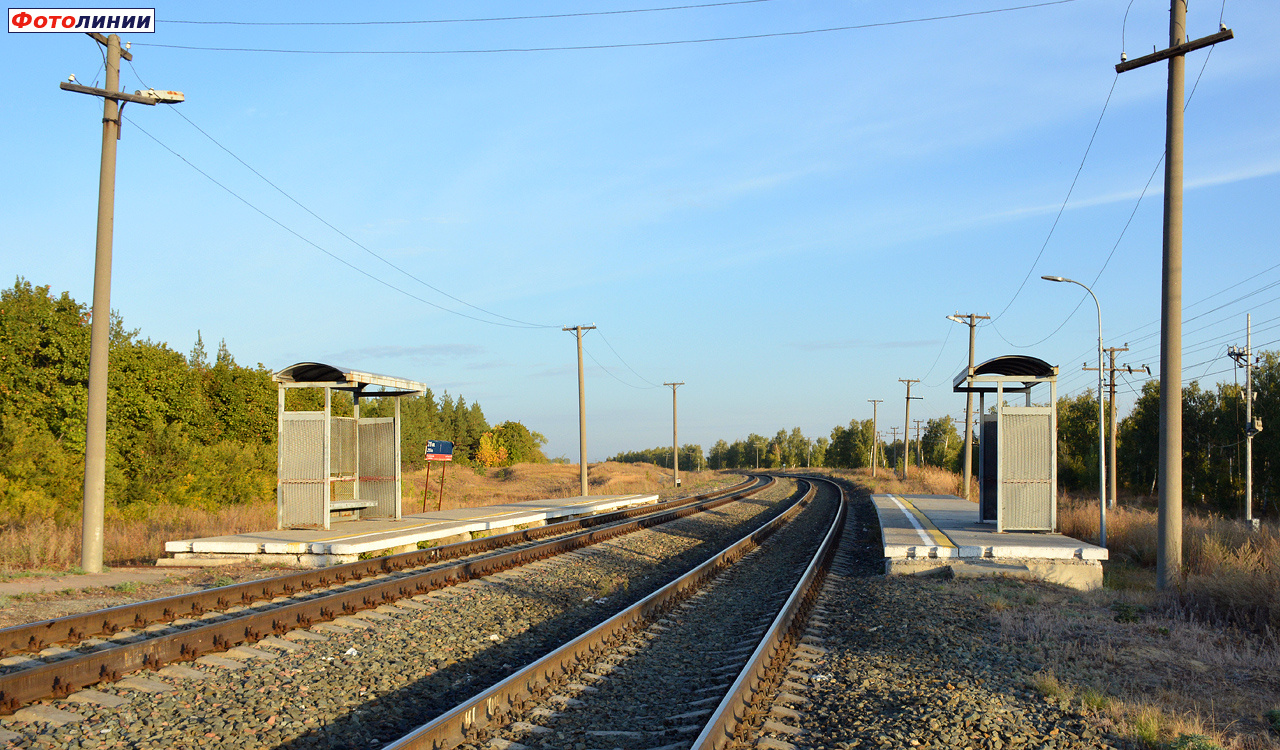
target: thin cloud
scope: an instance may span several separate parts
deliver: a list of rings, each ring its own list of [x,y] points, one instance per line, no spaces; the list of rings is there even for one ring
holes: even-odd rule
[[[860,339],[846,339],[808,342],[794,342],[790,346],[805,351],[843,350],[848,349],[903,349],[939,346],[943,342],[939,339],[927,340],[875,341]]]
[[[1248,165],[1238,169],[1185,181],[1183,190],[1192,190],[1229,184],[1274,175],[1280,173],[1280,161],[1274,161],[1269,163]],[[1068,210],[1135,201],[1142,193],[1141,187],[1129,190],[1101,195],[1081,200],[1072,200],[1067,206]],[[1055,213],[1059,210],[1061,204],[1045,204],[1047,205],[1025,207],[987,215],[977,219],[976,223],[997,222],[1003,220]],[[1158,175],[1146,192],[1147,199],[1163,196],[1163,182]]]
[[[436,364],[476,357],[486,352],[483,347],[463,344],[439,344],[411,346],[387,345],[365,347],[332,354],[330,358],[337,362],[358,362],[370,359],[404,359],[416,362],[423,362]]]

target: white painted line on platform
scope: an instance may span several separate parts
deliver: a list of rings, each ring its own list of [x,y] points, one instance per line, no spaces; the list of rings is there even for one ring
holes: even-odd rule
[[[896,496],[889,495],[890,498],[912,525],[926,546],[935,546],[933,541],[924,528],[915,517],[903,504]]]

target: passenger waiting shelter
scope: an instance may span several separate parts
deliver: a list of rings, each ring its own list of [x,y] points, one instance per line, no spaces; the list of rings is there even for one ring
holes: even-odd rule
[[[277,528],[330,528],[333,518],[402,518],[400,398],[425,392],[427,385],[406,379],[367,373],[315,362],[301,362],[274,373],[273,378],[278,386]],[[324,388],[324,409],[320,411],[286,411],[286,390],[299,388]],[[394,414],[390,417],[360,417],[360,400],[372,398],[394,398]],[[332,415],[332,395],[334,390],[350,392],[354,401],[352,417],[340,417]]]
[[[1056,531],[1056,405],[1057,401],[1056,382],[1059,369],[1035,357],[1006,354],[960,372],[953,381],[953,392],[979,394],[980,433],[979,444],[979,512],[981,523],[996,523],[996,531]],[[1049,405],[1033,406],[1031,390],[1042,383],[1049,384]],[[1005,395],[1025,393],[1025,405],[1015,406],[1006,403]],[[985,395],[995,393],[994,413],[986,414]]]

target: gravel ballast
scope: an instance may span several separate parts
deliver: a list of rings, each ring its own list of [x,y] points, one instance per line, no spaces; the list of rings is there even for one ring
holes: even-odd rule
[[[91,703],[52,700],[51,705],[80,714],[85,720],[56,727],[47,721],[24,722],[7,716],[1,728],[17,734],[8,747],[125,748],[373,748],[400,736],[475,692],[645,595],[777,514],[795,490],[795,481],[784,480],[750,498],[570,553],[318,627],[289,634],[304,650],[292,650],[267,640],[257,646],[262,653],[230,657],[237,666],[185,664],[201,673],[199,678],[147,673],[143,676],[174,688],[166,693],[143,693],[107,683],[94,688],[104,693],[129,697],[129,704],[113,708]]]
[[[790,746],[828,750],[859,748],[913,748],[1011,750],[1125,747],[1121,738],[1103,732],[1079,707],[1043,697],[1030,686],[1038,665],[1033,659],[999,644],[998,624],[968,600],[949,594],[946,583],[904,576],[883,576],[883,559],[874,509],[866,495],[850,494],[851,514],[841,549],[810,620],[805,646],[794,651],[786,691],[805,700],[788,702],[797,715],[787,721],[802,731],[798,734],[770,731],[762,724],[749,733],[753,746],[782,749]],[[775,695],[761,702],[767,715],[770,705],[789,704]]]
[[[820,483],[813,501],[796,517],[769,537],[765,542],[655,622],[638,628],[621,644],[571,675],[557,694],[516,719],[490,742],[488,737],[462,748],[514,747],[507,743],[544,748],[620,748],[685,747],[700,731],[741,670],[811,560],[839,505],[838,493],[830,484]]]

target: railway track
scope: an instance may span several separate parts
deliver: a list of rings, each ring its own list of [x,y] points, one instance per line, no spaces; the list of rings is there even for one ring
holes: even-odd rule
[[[757,490],[752,496],[670,522],[485,577],[472,579],[339,619],[290,632],[284,639],[270,636],[222,654],[202,656],[199,669],[172,664],[148,676],[72,694],[69,701],[44,702],[45,716],[0,723],[0,738],[7,739],[6,730],[23,729],[18,737],[65,747],[115,747],[128,736],[127,747],[373,747],[432,717],[474,692],[475,686],[494,681],[596,623],[719,550],[723,544],[778,513],[794,483],[787,481]],[[58,711],[77,711],[79,721],[60,727]],[[136,691],[155,692],[147,699],[130,699]]]
[[[528,529],[461,543],[213,589],[0,629],[0,713],[10,714],[36,699],[63,697],[96,683],[113,681],[142,669],[156,669],[294,630],[345,617],[533,561],[568,552],[617,536],[668,522],[750,496],[771,485],[773,479],[752,478],[732,487],[706,494]]]
[[[568,643],[477,694],[387,747],[403,750],[450,748],[521,750],[528,747],[623,748],[724,748],[739,745],[758,717],[757,696],[775,687],[838,543],[847,516],[844,494],[836,483],[814,478],[800,502],[694,569]]]

